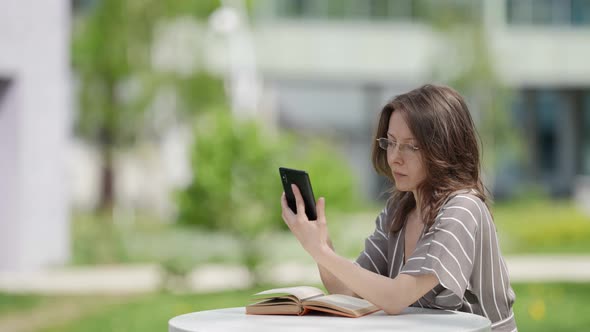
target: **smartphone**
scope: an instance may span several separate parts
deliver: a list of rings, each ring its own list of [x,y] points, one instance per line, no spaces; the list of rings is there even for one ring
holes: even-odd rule
[[[288,205],[295,214],[297,211],[295,197],[291,188],[291,184],[295,184],[299,189],[304,200],[306,214],[309,220],[317,220],[317,215],[316,210],[315,199],[309,176],[306,171],[280,167],[279,171],[286,198]]]

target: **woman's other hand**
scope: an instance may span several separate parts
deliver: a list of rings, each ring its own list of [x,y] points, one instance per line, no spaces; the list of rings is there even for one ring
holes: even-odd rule
[[[284,191],[281,198],[282,214],[282,218],[289,228],[306,251],[314,258],[326,250],[331,250],[329,243],[330,242],[325,215],[325,200],[322,196],[316,203],[317,215],[317,220],[309,220],[305,212],[305,205],[301,194],[297,186],[292,184],[292,189],[296,201],[297,213],[295,213],[289,208]]]

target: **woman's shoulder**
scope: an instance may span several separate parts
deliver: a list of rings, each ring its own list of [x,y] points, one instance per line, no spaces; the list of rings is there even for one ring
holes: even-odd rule
[[[454,229],[454,228],[466,230],[472,235],[469,237],[473,238],[473,234],[478,230],[482,222],[488,214],[486,204],[480,195],[475,190],[458,190],[449,195],[436,217],[434,224],[435,228]]]
[[[479,194],[476,190],[472,189],[460,189],[462,190],[457,190],[448,195],[445,202],[442,206],[441,213],[450,208],[460,208],[469,210],[469,211],[481,213],[484,209],[488,209],[481,194]]]

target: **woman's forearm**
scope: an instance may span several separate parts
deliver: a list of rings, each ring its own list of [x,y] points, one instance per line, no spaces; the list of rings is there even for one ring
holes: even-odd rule
[[[325,268],[318,264],[319,273],[323,284],[330,294],[341,294],[359,297],[355,293],[350,290],[346,285],[330,272]]]
[[[354,264],[346,259],[337,255],[331,249],[327,248],[320,253],[315,253],[314,258],[319,265],[323,267],[351,291],[382,309],[389,314],[398,314],[405,308],[413,303],[431,289],[438,284],[438,279],[432,274],[417,276],[412,276],[405,274],[401,274],[394,279],[374,273]]]
[[[359,297],[353,292],[341,281],[329,271],[318,263],[318,268],[322,282],[323,284],[330,294],[341,294]],[[331,240],[328,240],[328,244],[331,249],[334,250]]]

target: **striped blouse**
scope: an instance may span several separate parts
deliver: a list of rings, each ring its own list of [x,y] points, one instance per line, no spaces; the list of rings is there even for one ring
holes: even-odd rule
[[[404,265],[404,242],[405,226],[396,233],[388,233],[392,220],[386,207],[376,219],[376,229],[365,241],[365,248],[355,263],[368,270],[393,278],[402,273],[412,275],[435,274],[440,283],[411,306],[462,311],[487,317],[492,323],[492,331],[517,331],[512,306],[516,296],[510,285],[509,274],[501,254],[494,224],[488,209],[482,200],[468,191],[457,191],[447,200],[437,216],[433,225],[421,235],[416,245],[416,249]]]

